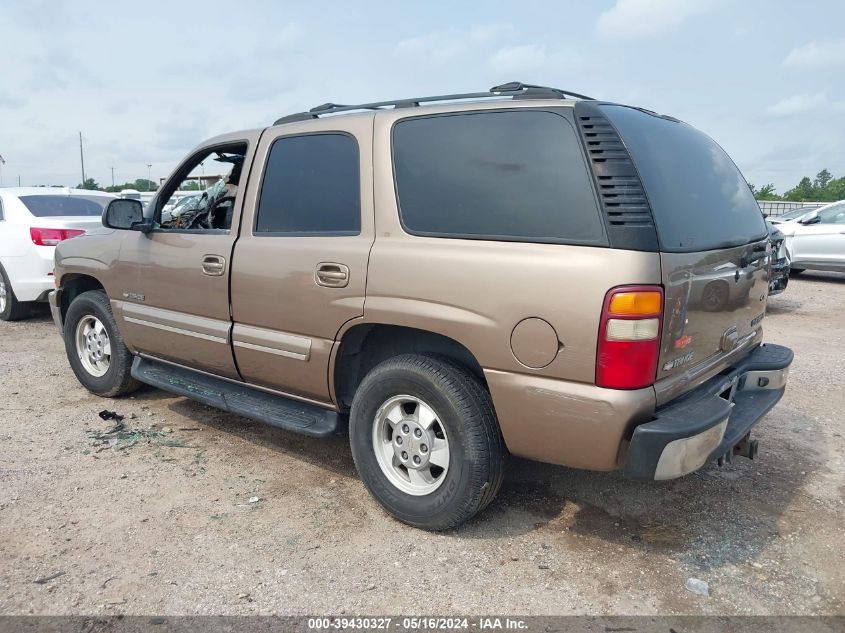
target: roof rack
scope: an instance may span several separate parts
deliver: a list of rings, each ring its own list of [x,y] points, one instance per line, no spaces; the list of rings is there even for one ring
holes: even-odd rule
[[[583,100],[594,100],[593,98],[573,92],[555,88],[517,82],[509,82],[492,88],[486,92],[443,95],[395,100],[353,105],[326,103],[315,107],[306,112],[297,113],[278,118],[273,125],[319,118],[323,115],[360,110],[395,109],[409,107],[417,107],[422,103],[453,101],[469,99],[496,98],[509,97],[513,99],[561,99],[572,97]]]

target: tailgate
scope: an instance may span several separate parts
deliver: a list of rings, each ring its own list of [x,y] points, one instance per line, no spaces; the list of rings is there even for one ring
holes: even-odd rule
[[[744,347],[750,351],[750,344],[761,329],[767,301],[769,270],[769,247],[766,239],[748,245],[696,253],[661,253],[661,260],[665,299],[663,328],[657,380],[673,377],[680,383],[672,391],[677,394],[694,386],[720,369],[720,359],[735,355]],[[713,368],[713,372],[701,371],[703,366]]]

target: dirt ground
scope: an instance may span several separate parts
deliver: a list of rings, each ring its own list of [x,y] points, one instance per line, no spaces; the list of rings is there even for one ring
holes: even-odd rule
[[[845,614],[845,446],[842,411],[845,407],[845,275],[807,274],[792,280],[784,294],[770,301],[765,338],[793,347],[796,355],[786,396],[757,428],[761,456],[722,468],[713,465],[679,480],[660,483],[631,482],[614,473],[592,473],[512,459],[503,489],[491,507],[467,526],[442,534],[424,533],[391,520],[371,499],[357,478],[346,439],[314,440],[279,431],[151,388],[122,401],[92,397],[78,384],[66,362],[63,345],[46,313],[24,322],[0,325],[0,614],[467,614]],[[125,415],[126,430],[102,437],[115,424],[97,417],[104,408]],[[710,596],[697,595],[684,587],[690,577],[708,582]]]

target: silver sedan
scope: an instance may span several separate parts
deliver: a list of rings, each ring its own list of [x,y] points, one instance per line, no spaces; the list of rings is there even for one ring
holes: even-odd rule
[[[808,270],[845,272],[845,201],[839,201],[812,211],[798,220],[779,224],[778,228],[785,236],[785,245],[792,272],[797,273]]]

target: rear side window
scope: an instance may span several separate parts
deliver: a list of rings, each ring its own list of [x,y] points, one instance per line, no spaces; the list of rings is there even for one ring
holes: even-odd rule
[[[359,234],[361,224],[359,162],[358,145],[351,136],[339,134],[319,134],[280,138],[272,144],[267,162],[259,198],[255,234],[296,235],[334,234],[339,235]]]
[[[760,208],[745,179],[731,159],[715,141],[687,124],[625,106],[605,105],[600,106],[619,133],[631,156],[645,188],[652,210],[662,250],[677,252],[701,251],[742,245],[765,237],[767,232]]]
[[[101,216],[105,206],[112,198],[97,196],[40,195],[27,195],[19,198],[34,217],[81,216]]]
[[[606,244],[603,227],[584,158],[573,127],[564,117],[550,112],[532,111],[500,111],[415,118],[398,122],[393,129],[393,160],[401,219],[406,230],[413,234],[497,240]]]

